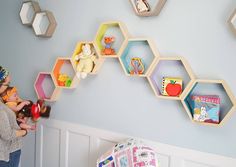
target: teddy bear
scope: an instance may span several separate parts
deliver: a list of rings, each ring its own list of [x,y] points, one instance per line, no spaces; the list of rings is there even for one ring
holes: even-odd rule
[[[95,64],[96,58],[96,56],[94,52],[92,51],[91,46],[91,45],[87,43],[82,46],[82,51],[78,54],[76,55],[75,60],[79,62],[78,63],[76,69],[76,75],[79,79],[82,78],[82,79],[86,78],[88,73],[92,72],[93,69]]]

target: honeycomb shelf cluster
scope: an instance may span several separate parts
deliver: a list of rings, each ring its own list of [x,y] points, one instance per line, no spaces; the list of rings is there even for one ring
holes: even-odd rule
[[[98,73],[101,66],[106,58],[113,58],[118,59],[125,74],[130,77],[146,77],[157,98],[160,98],[170,100],[176,100],[182,103],[186,112],[192,121],[195,122],[187,100],[192,94],[198,92],[202,93],[204,89],[207,93],[220,95],[222,106],[219,124],[197,122],[197,123],[217,126],[221,126],[230,116],[236,108],[236,99],[226,82],[222,80],[205,80],[196,78],[196,77],[189,64],[184,57],[161,57],[153,41],[148,38],[137,38],[133,37],[129,34],[125,25],[122,22],[112,21],[110,22],[105,22],[101,24],[93,41],[82,41],[78,43],[71,57],[61,57],[56,59],[55,64],[51,72],[40,72],[37,77],[34,86],[38,97],[50,101],[57,101],[62,89],[72,89],[77,87],[80,80],[76,75],[76,67],[78,63],[74,57],[82,51],[82,46],[87,43],[90,44],[93,51],[97,55],[97,60],[91,73],[93,75]],[[180,96],[176,97],[162,95],[161,90],[162,76],[180,77],[183,79],[182,92]],[[101,54],[104,45],[103,40],[106,35],[114,36],[116,40],[113,46],[116,51],[114,55],[105,55]],[[130,60],[134,58],[135,60],[135,56],[140,56],[145,67],[141,74],[131,75],[129,67],[130,67]],[[60,83],[58,78],[61,73],[62,80],[68,78],[64,85]],[[207,92],[209,86],[213,87],[213,91]],[[66,76],[62,75],[66,73]]]
[[[47,38],[52,36],[56,28],[57,24],[54,16],[53,13],[47,10],[43,11],[42,12],[38,2],[34,1],[26,1],[22,3],[22,4],[20,12],[20,17],[22,24],[33,28],[34,32],[36,36],[44,37],[48,37]]]

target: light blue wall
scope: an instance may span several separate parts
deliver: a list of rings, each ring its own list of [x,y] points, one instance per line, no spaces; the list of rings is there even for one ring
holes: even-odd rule
[[[0,50],[1,64],[10,70],[12,77],[12,83],[18,87],[23,98],[36,99],[33,84],[39,71],[51,71],[56,58],[60,56],[71,56],[77,42],[83,40],[93,40],[100,23],[104,21],[115,20],[123,21],[127,26],[132,36],[152,37],[156,44],[162,56],[183,56],[188,60],[196,75],[201,78],[223,79],[227,81],[233,92],[236,96],[236,78],[234,73],[236,58],[236,40],[226,22],[236,5],[236,0],[169,0],[158,17],[142,18],[135,16],[128,0],[55,0],[39,1],[42,9],[51,10],[55,15],[58,25],[54,35],[49,39],[44,39],[34,36],[32,29],[22,25],[19,16],[21,1],[13,0],[1,0],[0,5]],[[235,133],[236,121],[236,114],[232,116],[222,128],[203,126],[191,123],[181,104],[175,101],[168,101],[157,99],[145,79],[133,78],[126,77],[118,61],[114,59],[110,59],[105,62],[97,76],[93,76],[81,82],[75,90],[63,90],[60,99],[53,105],[52,118],[91,126],[106,129],[173,145],[229,156],[236,158],[236,137]],[[30,135],[26,140],[23,156],[24,166],[33,166],[34,144],[34,135]],[[27,154],[33,158],[28,159]]]

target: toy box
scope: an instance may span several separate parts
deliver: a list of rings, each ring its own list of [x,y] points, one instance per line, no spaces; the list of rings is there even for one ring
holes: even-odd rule
[[[193,116],[193,118],[195,121],[213,123],[219,123],[220,104],[220,100],[219,96],[215,95],[192,95],[191,98],[191,105]]]
[[[179,96],[181,94],[182,90],[182,79],[180,78],[167,77],[163,77],[162,82],[162,95],[167,96]]]

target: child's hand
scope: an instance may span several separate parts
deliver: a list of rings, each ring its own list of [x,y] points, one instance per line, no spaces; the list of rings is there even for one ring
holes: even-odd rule
[[[30,101],[23,101],[22,103],[25,105],[29,105],[30,103]]]

